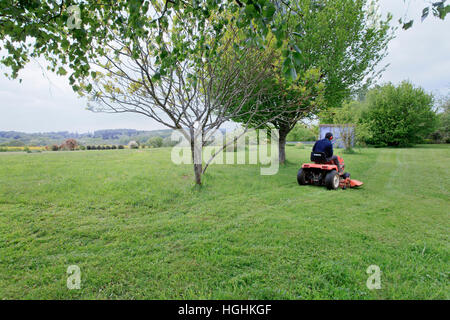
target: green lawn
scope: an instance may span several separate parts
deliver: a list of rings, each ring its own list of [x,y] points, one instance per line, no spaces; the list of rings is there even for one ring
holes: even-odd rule
[[[170,162],[170,149],[0,154],[0,299],[331,299],[449,299],[449,232],[450,146],[428,146],[408,149],[363,149],[358,154],[344,155],[347,171],[366,184],[360,189],[329,191],[320,187],[299,187],[295,177],[300,164],[309,160],[309,149],[287,148],[288,163],[274,176],[260,176],[258,167],[253,165],[212,165],[201,189],[193,188],[192,166],[176,166]],[[68,290],[66,286],[68,265],[79,265],[82,273],[81,290]],[[368,265],[378,265],[381,269],[382,290],[369,290],[366,286]]]

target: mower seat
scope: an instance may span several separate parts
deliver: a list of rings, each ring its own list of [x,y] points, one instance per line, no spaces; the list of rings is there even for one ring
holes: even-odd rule
[[[329,162],[329,160],[324,152],[311,152],[311,155],[310,160],[316,163],[325,163]]]

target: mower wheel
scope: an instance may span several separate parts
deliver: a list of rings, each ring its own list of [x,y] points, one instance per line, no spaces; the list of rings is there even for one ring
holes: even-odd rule
[[[333,170],[328,173],[327,174],[325,178],[325,184],[327,188],[331,190],[335,190],[339,188],[340,180],[338,172],[335,170]]]
[[[297,180],[299,185],[305,185],[307,184],[306,181],[305,173],[303,169],[301,169],[303,168],[299,169],[297,176]]]

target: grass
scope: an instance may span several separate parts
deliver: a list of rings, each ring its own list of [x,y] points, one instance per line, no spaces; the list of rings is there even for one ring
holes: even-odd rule
[[[287,148],[288,163],[274,176],[261,176],[257,165],[211,165],[201,189],[194,188],[192,167],[187,165],[175,166],[170,161],[170,149],[124,150],[20,154],[0,153],[0,299],[449,299],[449,168],[450,148],[446,146],[421,146],[409,149],[363,149],[358,153],[344,155],[347,170],[357,179],[366,182],[362,189],[328,191],[323,187],[297,186],[296,175],[300,163],[308,161],[310,149]],[[368,265],[378,265],[381,269],[382,290],[369,290],[366,286]],[[67,290],[67,267],[74,264],[81,268],[81,290]]]

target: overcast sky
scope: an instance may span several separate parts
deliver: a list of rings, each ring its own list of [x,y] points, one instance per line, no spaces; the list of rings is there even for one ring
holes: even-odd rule
[[[0,72],[0,131],[44,132],[55,131],[90,132],[101,129],[127,128],[145,130],[153,130],[165,128],[149,118],[140,115],[126,114],[117,115],[93,113],[85,109],[86,101],[77,97],[70,87],[66,78],[57,76],[47,71],[36,62],[32,62],[20,73],[21,83],[17,80],[9,80]],[[450,93],[450,39],[448,35],[450,30],[450,17],[444,21],[431,17],[420,23],[420,17],[424,4],[423,0],[412,0],[409,10],[402,0],[380,0],[380,7],[384,16],[388,11],[394,14],[393,24],[398,27],[398,19],[405,16],[415,20],[413,28],[406,31],[399,28],[396,33],[396,37],[389,45],[389,54],[381,65],[391,64],[384,73],[379,83],[391,81],[396,84],[407,79],[433,93],[442,95]]]

